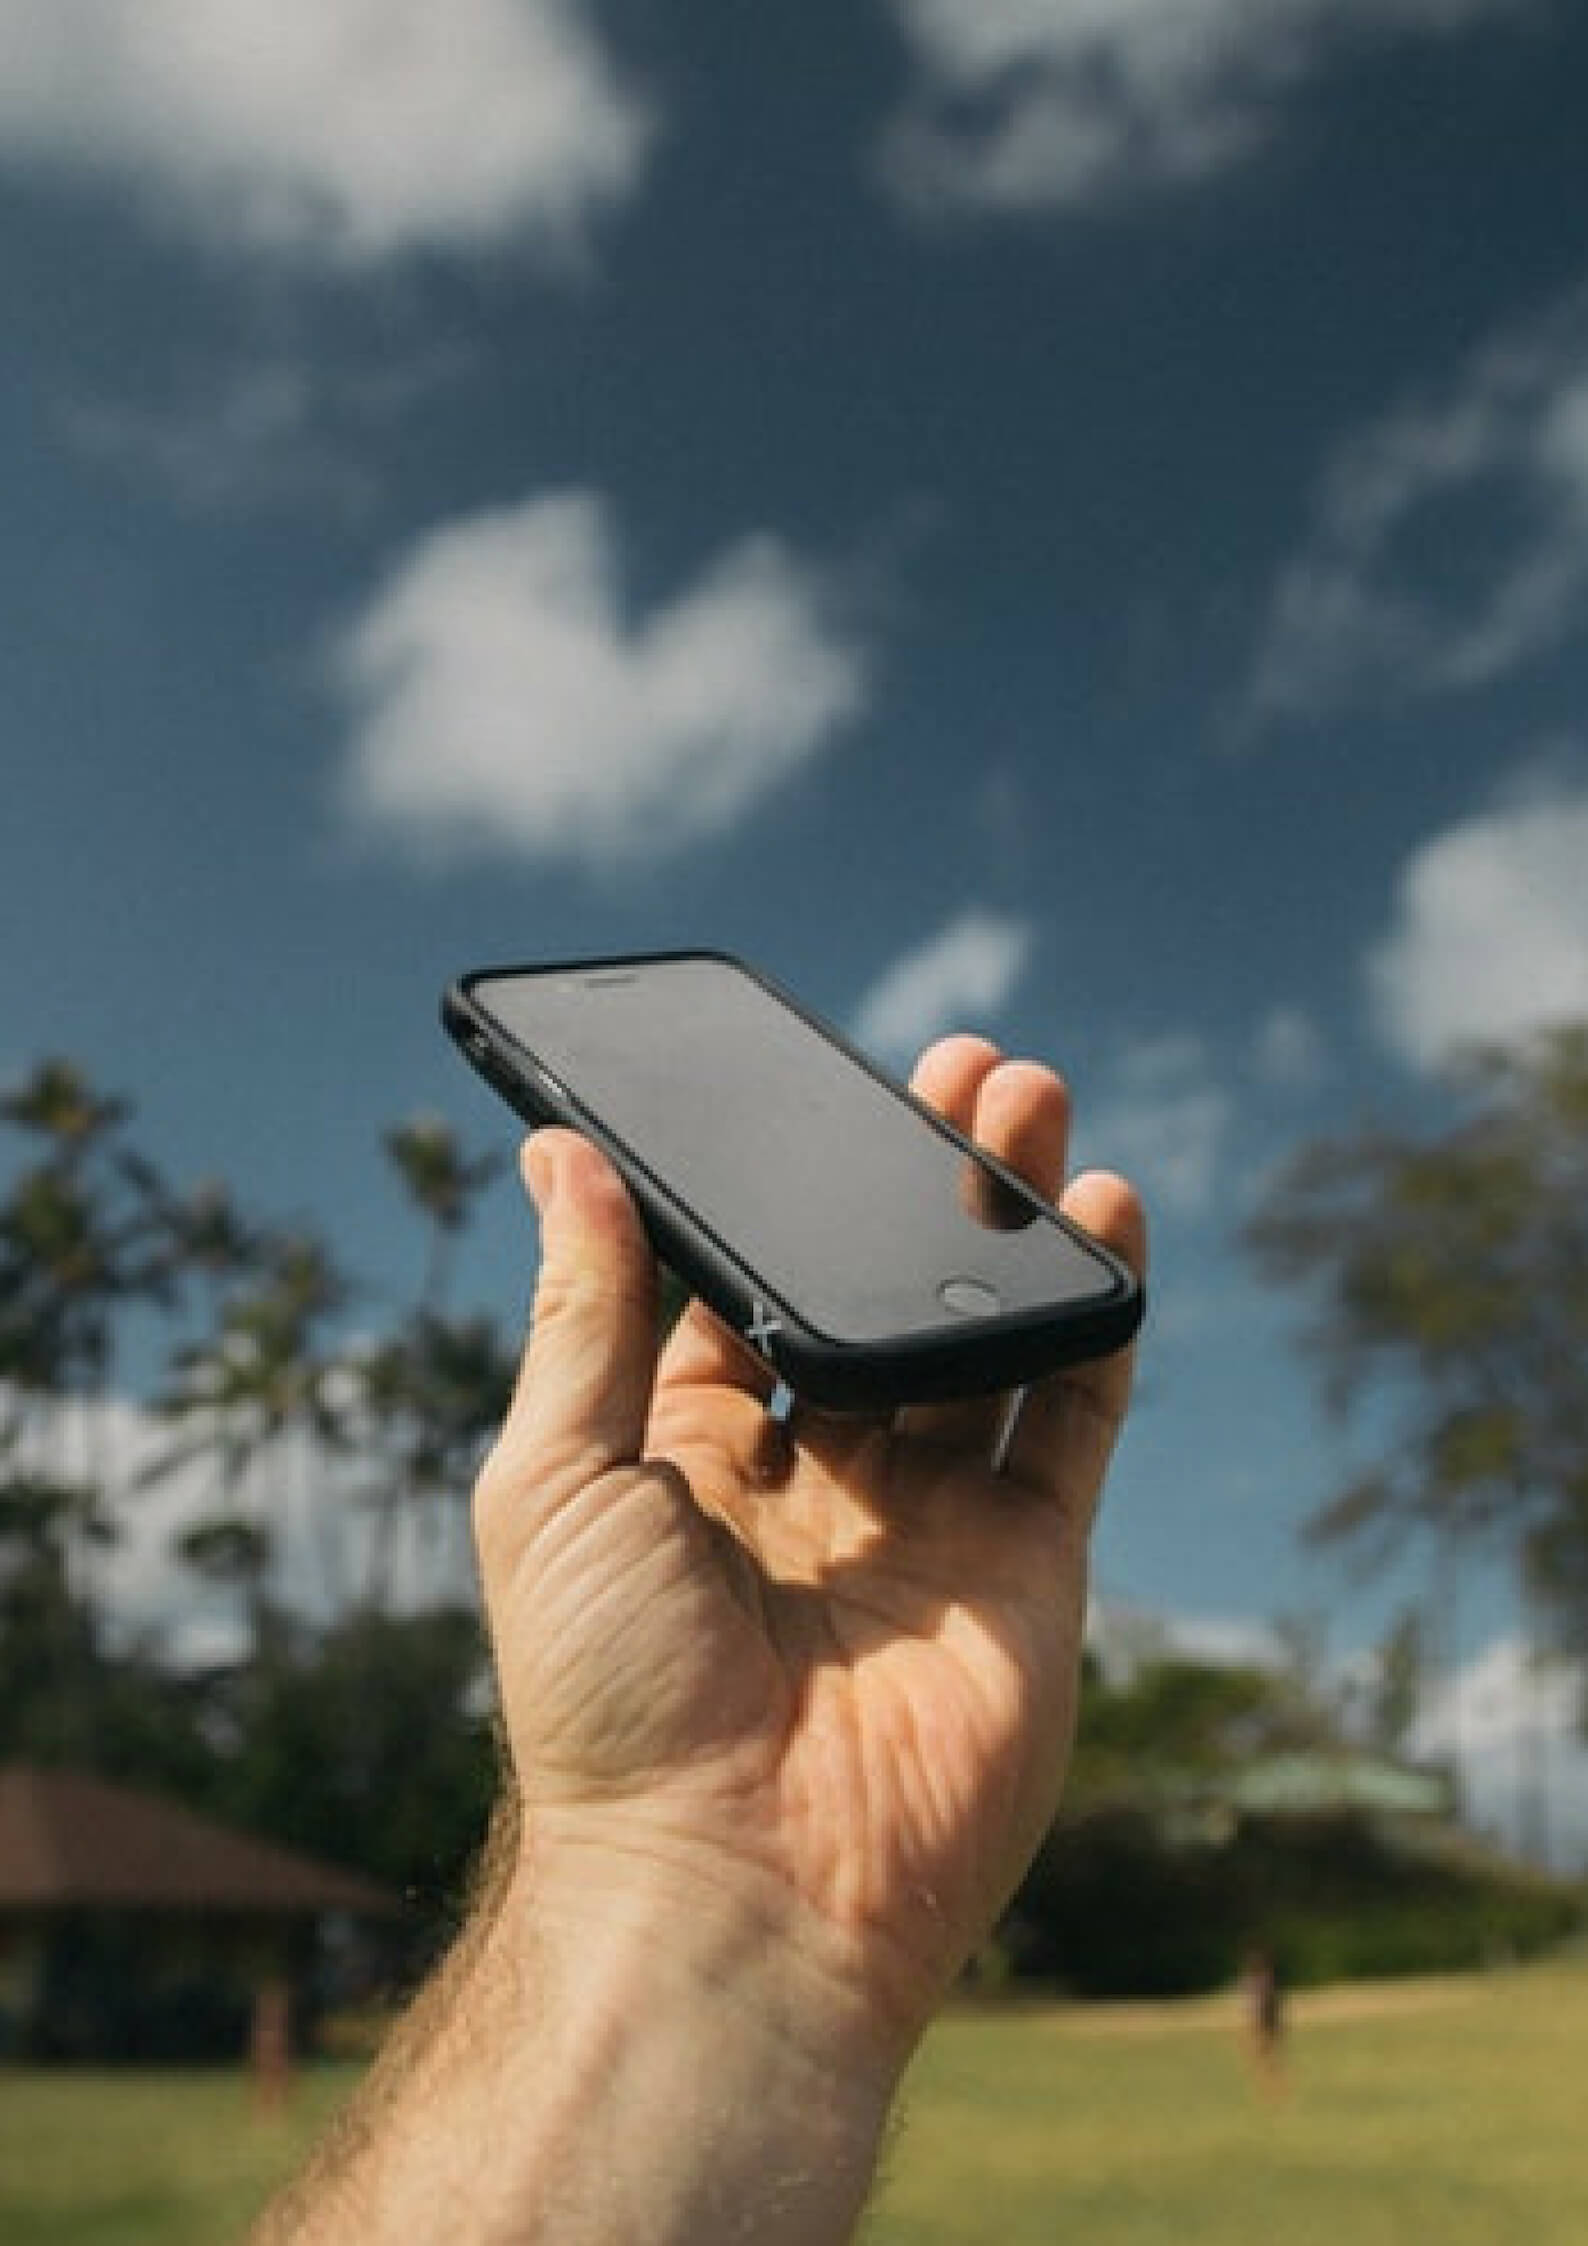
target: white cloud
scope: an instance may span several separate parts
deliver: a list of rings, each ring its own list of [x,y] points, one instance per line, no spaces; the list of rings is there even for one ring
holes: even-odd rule
[[[417,405],[467,373],[473,361],[465,346],[446,342],[395,355],[377,366],[267,350],[208,370],[154,402],[105,395],[78,396],[57,409],[61,431],[80,454],[129,477],[157,484],[182,508],[203,512],[239,507],[356,514],[378,499],[381,484],[369,454],[369,441]]]
[[[1588,621],[1588,290],[1578,290],[1539,318],[1496,337],[1472,355],[1443,390],[1401,405],[1347,441],[1324,476],[1307,539],[1276,585],[1245,700],[1248,723],[1375,698],[1462,691],[1496,681],[1562,641]]]
[[[128,183],[208,238],[334,261],[372,262],[417,249],[467,250],[514,240],[565,253],[579,245],[591,219],[635,188],[654,130],[646,107],[622,82],[582,0],[326,0],[290,7],[273,0],[0,0],[0,159]]]
[[[1133,1178],[1149,1203],[1190,1218],[1205,1213],[1213,1199],[1220,1162],[1235,1106],[1203,1041],[1191,1033],[1174,1033],[1141,1041],[1125,1051],[1104,1080],[1100,1098],[1081,1112],[1083,1159],[1099,1161]]]
[[[600,864],[662,855],[725,831],[825,749],[864,706],[867,670],[858,642],[839,625],[830,586],[772,534],[749,535],[720,554],[694,581],[643,617],[624,614],[615,524],[598,494],[568,491],[475,515],[425,534],[402,558],[334,649],[333,671],[354,715],[344,777],[348,802],[361,821],[433,851],[512,853]]]
[[[1088,1605],[1086,1636],[1088,1649],[1097,1659],[1112,1684],[1123,1685],[1144,1668],[1166,1661],[1182,1659],[1221,1668],[1285,1669],[1289,1657],[1279,1634],[1271,1624],[1249,1617],[1196,1615],[1141,1608],[1094,1593]]]
[[[95,1472],[109,1480],[115,1502],[116,1542],[75,1554],[73,1563],[116,1636],[155,1639],[178,1664],[220,1645],[233,1652],[241,1645],[241,1621],[234,1598],[202,1587],[176,1558],[176,1540],[186,1528],[215,1517],[218,1509],[215,1467],[192,1459],[145,1487],[140,1480],[148,1468],[170,1452],[174,1439],[171,1426],[131,1400],[117,1397],[75,1409],[69,1438],[94,1461]],[[60,1471],[65,1412],[33,1416],[18,1451],[23,1468],[48,1474]]]
[[[892,964],[860,1003],[853,1025],[856,1042],[896,1064],[912,1061],[925,1046],[948,1031],[986,1026],[1006,1007],[1029,957],[1033,932],[1027,923],[973,908],[963,913],[917,949]]]
[[[1588,1749],[1576,1725],[1581,1703],[1581,1677],[1565,1664],[1538,1665],[1521,1638],[1496,1638],[1428,1697],[1408,1746],[1418,1756],[1450,1758],[1458,1766],[1468,1821],[1500,1835],[1512,1848],[1544,1847],[1557,1868],[1580,1870],[1588,1860]]]
[[[301,1618],[324,1622],[364,1588],[370,1562],[372,1469],[382,1463],[378,1445],[325,1452],[304,1438],[262,1447],[242,1487],[228,1493],[217,1460],[200,1447],[182,1451],[195,1432],[122,1395],[51,1416],[36,1414],[18,1449],[25,1469],[59,1472],[61,1435],[93,1461],[94,1474],[108,1490],[117,1534],[114,1543],[74,1554],[73,1565],[117,1642],[140,1641],[177,1667],[233,1658],[246,1650],[247,1631],[240,1597],[226,1587],[207,1584],[178,1555],[183,1532],[217,1520],[244,1521],[269,1530],[274,1548],[270,1582],[273,1599]],[[403,1522],[395,1544],[389,1597],[399,1612],[451,1598],[470,1603],[476,1595],[465,1505],[460,1502],[418,1536],[414,1522]],[[166,1462],[157,1479],[146,1478],[159,1462]]]
[[[1301,1093],[1315,1089],[1329,1071],[1328,1041],[1314,1019],[1298,1006],[1282,1003],[1274,1006],[1259,1024],[1251,1043],[1251,1067],[1259,1085],[1283,1093]]]
[[[884,138],[883,175],[902,200],[923,208],[1016,211],[1094,203],[1128,190],[1193,181],[1234,164],[1261,145],[1297,88],[1326,64],[1344,41],[1455,33],[1478,18],[1525,15],[1535,0],[976,0],[889,0],[914,63],[916,83]]]
[[[192,411],[168,412],[115,402],[93,401],[66,407],[62,417],[67,435],[80,450],[93,457],[152,476],[184,503],[205,509],[259,487],[267,473],[264,464],[292,457],[321,494],[350,491],[345,467],[310,450],[306,440],[312,409],[312,385],[306,368],[277,361],[248,370],[230,384],[194,402]]]
[[[1370,999],[1381,1031],[1395,1050],[1417,1067],[1436,1067],[1463,1043],[1511,1041],[1555,1021],[1588,1015],[1588,785],[1572,789],[1554,785],[1502,804],[1434,836],[1413,855],[1400,873],[1391,927],[1366,961]]]

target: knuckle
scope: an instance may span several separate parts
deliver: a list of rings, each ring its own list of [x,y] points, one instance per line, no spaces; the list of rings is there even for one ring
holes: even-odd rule
[[[582,1261],[565,1265],[544,1267],[537,1287],[532,1314],[532,1329],[558,1327],[573,1323],[607,1323],[650,1312],[653,1290],[646,1278]]]

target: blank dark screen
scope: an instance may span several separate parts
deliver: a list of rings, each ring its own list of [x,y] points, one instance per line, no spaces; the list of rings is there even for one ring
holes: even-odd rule
[[[969,1168],[963,1150],[750,976],[724,961],[679,958],[623,968],[482,977],[471,985],[476,1002],[755,1275],[768,1295],[835,1341],[856,1343],[931,1330],[950,1322],[939,1289],[956,1278],[993,1288],[1006,1311],[1018,1312],[1109,1292],[1108,1268],[1058,1223]]]

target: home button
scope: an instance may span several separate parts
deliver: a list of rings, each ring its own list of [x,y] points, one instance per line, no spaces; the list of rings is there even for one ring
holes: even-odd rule
[[[985,1318],[996,1314],[1002,1308],[1000,1295],[992,1285],[974,1278],[961,1276],[948,1279],[938,1289],[939,1299],[952,1314],[964,1318]]]

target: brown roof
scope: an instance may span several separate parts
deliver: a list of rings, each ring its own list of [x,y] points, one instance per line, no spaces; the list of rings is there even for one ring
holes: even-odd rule
[[[224,1827],[173,1803],[93,1776],[13,1765],[0,1770],[0,1910],[98,1906],[280,1917],[339,1909],[384,1916],[396,1908],[391,1897],[359,1877]]]

